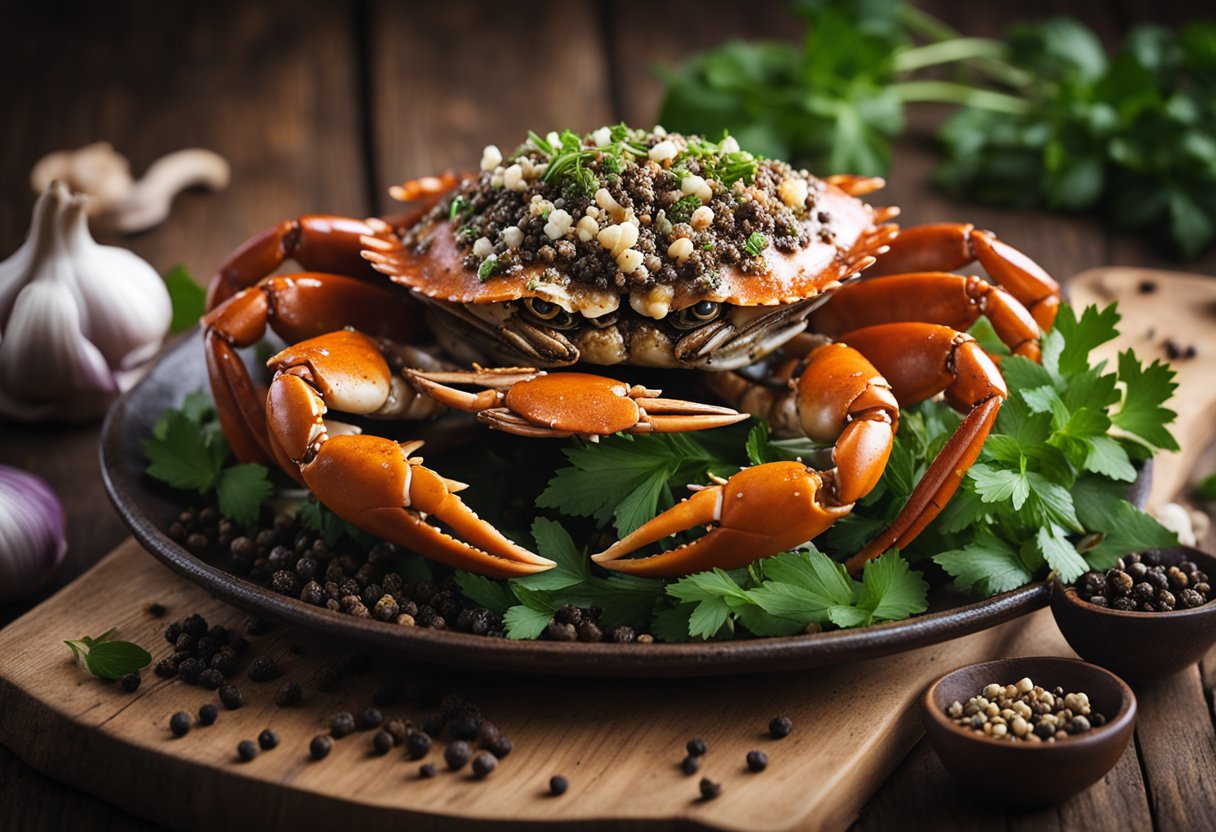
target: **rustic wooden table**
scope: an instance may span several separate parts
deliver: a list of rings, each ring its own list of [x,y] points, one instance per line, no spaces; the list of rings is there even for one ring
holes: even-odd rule
[[[252,232],[284,217],[311,211],[370,215],[388,208],[387,186],[406,177],[467,164],[488,141],[509,144],[527,130],[566,126],[582,130],[623,119],[639,125],[653,122],[662,88],[652,69],[734,36],[797,40],[802,27],[776,2],[718,4],[678,2],[656,15],[652,1],[397,4],[372,0],[349,4],[298,1],[260,3],[23,5],[7,14],[0,106],[6,125],[0,157],[0,256],[15,250],[26,231],[32,199],[26,179],[31,166],[43,153],[105,139],[130,157],[137,172],[159,155],[188,145],[212,148],[232,162],[233,184],[220,195],[191,193],[180,197],[168,224],[123,242],[163,271],[180,262],[205,279],[229,250]],[[1216,802],[1216,745],[1211,708],[1216,662],[1214,653],[1202,667],[1143,690],[1138,740],[1108,777],[1104,803],[1082,796],[1057,809],[1016,816],[992,814],[955,789],[931,751],[922,741],[867,806],[857,828],[968,828],[997,822],[1011,828],[1207,828]],[[1088,219],[1006,212],[951,201],[929,187],[934,112],[920,112],[898,146],[886,201],[903,206],[906,222],[964,218],[995,229],[1062,278],[1099,263],[1181,267],[1164,254]],[[103,493],[96,458],[99,425],[5,425],[0,433],[0,461],[38,472],[56,488],[69,511],[69,555],[50,586],[26,603],[0,607],[2,625],[83,571],[127,534]],[[49,780],[0,747],[0,826],[9,829],[128,829],[148,826],[118,807]],[[1191,3],[1141,0],[957,4],[937,0],[920,4],[970,35],[997,35],[1013,22],[1064,12],[1083,19],[1111,45],[1134,23],[1185,21]],[[1186,268],[1216,274],[1216,251]],[[994,782],[1019,774],[994,772]]]

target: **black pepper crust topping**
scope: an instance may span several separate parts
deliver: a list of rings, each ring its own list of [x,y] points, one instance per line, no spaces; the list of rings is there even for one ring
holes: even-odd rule
[[[753,157],[728,136],[716,143],[700,137],[638,130],[619,125],[580,136],[568,130],[542,138],[534,134],[506,158],[496,147],[486,147],[481,174],[462,183],[421,222],[406,232],[405,244],[420,252],[427,246],[427,228],[434,222],[451,219],[466,267],[483,279],[540,265],[545,283],[566,284],[572,281],[597,288],[622,290],[691,280],[711,292],[727,266],[746,274],[763,274],[769,269],[762,252],[769,248],[788,255],[816,241],[832,243],[831,215],[816,208],[823,182],[783,162]]]

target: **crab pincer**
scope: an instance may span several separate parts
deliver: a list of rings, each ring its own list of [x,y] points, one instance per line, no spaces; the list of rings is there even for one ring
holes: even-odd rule
[[[529,368],[504,368],[459,372],[425,372],[406,370],[405,375],[415,389],[452,408],[477,413],[479,420],[498,430],[524,436],[541,438],[596,437],[620,432],[639,433],[683,432],[728,426],[749,417],[731,408],[660,397],[661,392],[601,376],[576,372],[548,373]],[[476,393],[459,390],[450,384],[473,385],[485,388]]]
[[[517,577],[550,569],[553,562],[517,545],[476,515],[456,494],[464,485],[447,479],[425,467],[415,453],[421,442],[400,443],[324,419],[330,407],[349,413],[376,416],[394,406],[391,393],[392,374],[374,339],[356,332],[340,331],[292,345],[268,362],[276,373],[266,400],[270,444],[277,462],[298,472],[304,484],[339,517],[367,531],[441,563],[492,577]],[[446,527],[447,532],[427,520],[432,516]]]

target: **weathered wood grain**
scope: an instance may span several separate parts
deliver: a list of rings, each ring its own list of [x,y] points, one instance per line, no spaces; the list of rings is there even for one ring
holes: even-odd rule
[[[568,128],[586,132],[611,120],[607,66],[599,35],[595,4],[537,0],[523,3],[470,5],[462,3],[412,4],[373,2],[370,17],[369,116],[374,144],[378,208],[388,212],[387,186],[407,178],[451,170],[475,170],[484,146],[495,143],[506,153],[525,140],[528,132]]]
[[[156,660],[173,651],[160,635],[168,621],[196,612],[238,630],[244,616],[169,572],[130,540],[79,580],[0,633],[0,739],[38,768],[153,820],[191,829],[227,829],[236,826],[316,829],[394,821],[468,828],[495,824],[592,828],[609,819],[617,827],[708,827],[733,830],[842,829],[916,739],[920,730],[914,702],[929,680],[964,663],[1028,652],[1070,654],[1045,610],[986,632],[889,658],[799,673],[695,680],[548,680],[543,678],[457,677],[385,659],[369,673],[344,680],[333,693],[320,692],[313,681],[317,669],[350,650],[282,627],[252,641],[254,655],[271,655],[306,692],[303,707],[279,708],[272,701],[279,683],[257,685],[239,677],[246,704],[236,712],[222,709],[218,723],[174,740],[167,729],[170,714],[216,700],[216,694],[149,674],[135,695],[85,676],[74,665],[61,639],[117,627],[119,636],[150,648]],[[343,739],[322,763],[308,760],[307,744],[339,709],[358,713],[371,704],[373,693],[390,682],[425,679],[471,698],[516,744],[486,783],[474,782],[467,771],[422,782],[400,748],[384,758],[372,757],[369,732]],[[678,771],[687,738],[702,736],[711,748],[700,773],[724,784],[723,795],[710,803],[698,799],[698,781]],[[283,745],[244,766],[235,762],[235,745],[268,727],[279,732]],[[790,716],[796,730],[781,742],[765,736],[768,721],[775,713]],[[549,776],[560,773],[571,779],[571,793],[561,801],[543,796]],[[771,766],[760,775],[746,772],[745,755],[752,748],[767,751]],[[384,713],[420,722],[424,709],[393,705]],[[154,620],[143,609],[152,600],[169,608],[169,616]]]

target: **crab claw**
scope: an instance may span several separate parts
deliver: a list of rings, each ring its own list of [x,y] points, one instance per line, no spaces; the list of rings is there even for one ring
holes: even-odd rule
[[[394,542],[433,560],[490,577],[509,578],[545,571],[555,563],[515,544],[474,513],[454,492],[445,479],[407,455],[407,450],[393,440],[370,435],[336,435],[321,444],[315,460],[300,467],[306,484],[326,506],[344,519],[374,535]],[[450,535],[426,520],[429,515],[451,530]]]
[[[734,569],[809,541],[851,510],[853,504],[823,505],[818,498],[824,484],[820,473],[798,462],[774,462],[746,468],[720,485],[705,488],[650,521],[602,553],[592,556],[592,560],[609,570],[650,577],[676,577],[714,568]],[[711,526],[708,532],[694,541],[653,556],[631,559],[620,559],[665,537],[703,525]]]
[[[528,368],[505,368],[463,373],[426,373],[407,369],[404,373],[415,389],[452,408],[478,413],[479,420],[497,429],[523,436],[558,438],[573,436],[605,436],[621,431],[634,433],[694,431],[730,425],[749,417],[730,408],[675,399],[659,398],[660,392],[598,375],[568,372],[550,374]],[[477,385],[486,388],[476,393],[456,389],[449,384]]]

